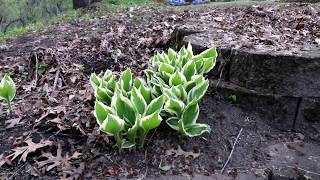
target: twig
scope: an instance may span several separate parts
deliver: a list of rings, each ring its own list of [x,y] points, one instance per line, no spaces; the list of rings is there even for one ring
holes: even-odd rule
[[[38,58],[36,53],[34,51],[34,53],[36,60],[36,65],[35,69],[36,67],[35,72],[35,88],[37,86],[38,76],[38,71],[39,63]]]
[[[54,83],[52,90],[53,92],[55,90],[58,82],[60,72],[60,68],[58,68],[56,72]]]
[[[234,143],[232,147],[232,149],[227,160],[224,165],[221,171],[221,174],[223,174],[225,169],[227,166],[229,162],[234,151],[236,145],[242,132],[243,128],[241,128],[238,134]]]

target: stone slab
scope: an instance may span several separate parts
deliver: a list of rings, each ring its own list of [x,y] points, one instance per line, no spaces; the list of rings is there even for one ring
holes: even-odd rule
[[[215,43],[215,39],[214,34],[204,34],[199,33],[186,36],[182,39],[183,44],[191,43],[195,51],[199,52],[213,46],[217,46],[220,57],[219,62],[226,63],[228,68],[223,72],[226,80],[245,88],[253,90],[262,93],[270,93],[284,96],[303,97],[320,97],[320,50],[316,50],[297,55],[292,55],[275,53],[271,51],[260,51],[245,49],[232,49],[226,45],[218,46]],[[217,67],[221,71],[221,67]]]
[[[267,119],[267,123],[274,127],[279,129],[288,131],[293,130],[296,113],[297,109],[298,101],[300,99],[293,97],[281,96],[277,96],[270,94],[262,94],[256,91],[247,89],[227,82],[216,80],[211,79],[210,84],[209,91],[216,91],[220,95],[222,95],[225,99],[232,95],[236,95],[236,104],[249,111],[254,111],[259,113]]]

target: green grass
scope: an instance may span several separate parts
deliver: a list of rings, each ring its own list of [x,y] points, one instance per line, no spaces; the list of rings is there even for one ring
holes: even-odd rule
[[[112,12],[114,12],[126,10],[130,7],[135,6],[141,6],[153,3],[156,1],[152,0],[106,0],[104,6],[98,9],[94,10],[80,10],[82,9],[77,10],[71,9],[67,12],[63,14],[53,17],[49,20],[39,20],[35,23],[22,27],[17,27],[9,29],[6,33],[0,32],[0,42],[3,42],[9,39],[27,34],[31,32],[37,31],[42,29],[47,25],[53,24],[54,23],[63,21],[64,22],[69,22],[76,21],[81,17],[83,17],[86,22],[89,22],[93,17],[101,15],[105,13]]]

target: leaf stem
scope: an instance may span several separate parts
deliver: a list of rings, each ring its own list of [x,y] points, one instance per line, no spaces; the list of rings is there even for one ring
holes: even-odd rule
[[[119,133],[117,133],[114,135],[115,141],[116,139],[116,144],[119,150],[119,153],[121,151],[122,147],[122,141]]]
[[[11,102],[8,98],[6,101],[7,101],[9,112],[10,115],[12,111],[12,107]]]

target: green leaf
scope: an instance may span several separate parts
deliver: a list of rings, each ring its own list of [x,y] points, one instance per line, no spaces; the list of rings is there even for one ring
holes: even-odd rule
[[[2,79],[0,83],[0,98],[4,99],[9,103],[13,100],[16,94],[16,88],[15,84],[12,79],[11,79],[9,75],[6,74]],[[10,106],[9,108],[11,108]]]
[[[122,144],[121,148],[124,149],[129,149],[135,146],[135,143],[132,143],[128,141],[123,140],[122,143]]]
[[[152,98],[151,95],[151,90],[150,88],[143,85],[141,85],[139,89],[140,92],[144,98],[147,104],[148,104],[150,103]]]
[[[143,129],[145,133],[145,134],[152,129],[153,129],[159,126],[162,120],[162,119],[159,114],[159,112],[154,112],[153,114],[146,116],[142,118],[141,119],[141,126]]]
[[[132,102],[121,94],[120,93],[116,93],[113,97],[112,102],[112,106],[116,111],[117,115],[121,118],[130,126],[134,125],[134,124],[136,120],[136,111],[135,107]]]
[[[196,66],[194,62],[195,61],[188,61],[184,66],[182,70],[183,73],[187,80],[190,81],[193,75],[195,75],[197,71],[196,70]]]
[[[177,115],[175,116],[180,117],[185,107],[185,106],[183,102],[177,99],[171,98],[170,99],[166,101],[164,108],[164,110],[168,112],[172,115]]]
[[[94,110],[95,108],[94,114],[97,120],[97,122],[99,125],[103,125],[102,124],[106,119],[109,114],[112,113],[112,109],[108,106],[107,106],[101,102],[100,101],[96,101],[95,104]]]
[[[181,72],[177,71],[170,77],[169,81],[169,85],[172,86],[176,86],[180,84],[184,85],[187,81],[185,77]]]
[[[195,124],[197,120],[199,113],[199,107],[197,101],[194,100],[190,102],[186,107],[182,115],[181,121],[182,120],[184,126],[187,126]]]
[[[106,102],[109,106],[110,105],[112,96],[113,96],[113,92],[107,89],[102,88],[98,87],[97,86],[95,93],[96,97],[98,100]]]
[[[124,128],[125,121],[119,117],[115,115],[109,114],[106,119],[100,127],[100,130],[106,133],[111,135],[115,135],[122,131]]]
[[[216,61],[215,63],[215,59],[211,58],[204,58],[203,63],[204,63],[203,66],[204,69],[203,70],[204,73],[208,73],[210,71],[214,68]]]
[[[171,167],[170,165],[167,165],[163,166],[159,166],[160,170],[164,171],[168,171],[172,168]]]
[[[209,126],[205,124],[201,124],[197,123],[187,127],[185,127],[186,131],[186,135],[190,137],[193,137],[198,136],[206,132],[210,133],[211,131],[211,130],[210,126]]]
[[[160,112],[162,109],[163,105],[165,101],[165,97],[166,96],[162,95],[157,98],[151,101],[147,108],[145,115],[149,115],[154,113],[156,112]]]
[[[172,64],[173,63],[175,63],[177,54],[173,49],[169,48],[168,53],[168,57],[171,62],[172,66],[173,65],[174,65],[176,64]]]
[[[117,83],[113,74],[106,83],[106,88],[110,90],[110,91],[114,91],[115,87]]]
[[[131,100],[140,114],[144,114],[145,110],[147,106],[147,102],[146,104],[144,97],[141,94],[139,90],[138,90],[134,87],[132,91],[131,98]]]
[[[134,87],[138,89],[140,88],[140,86],[145,84],[144,80],[138,77],[136,77],[134,81]]]
[[[189,41],[187,48],[187,58],[189,59],[193,57],[193,52],[192,47],[190,42]]]
[[[102,79],[105,81],[109,81],[113,76],[113,75],[112,71],[109,70],[105,71],[105,72]]]
[[[163,63],[161,63],[158,70],[160,73],[165,72],[171,74],[173,74],[175,69],[174,68],[174,67],[169,64]]]
[[[127,136],[129,140],[130,143],[135,143],[135,139],[136,139],[137,132],[140,126],[141,116],[139,113],[138,116],[137,116],[135,124],[130,128],[129,128],[127,132]]]
[[[171,117],[167,119],[166,122],[171,128],[177,131],[179,131],[179,119],[176,117]]]
[[[121,78],[120,82],[121,88],[127,92],[129,92],[131,90],[132,82],[132,74],[130,69],[129,68],[127,69],[123,72],[122,71]]]
[[[179,85],[177,86],[173,86],[171,89],[171,90],[175,95],[179,99],[183,101],[185,101],[187,98],[187,93],[184,87],[182,86],[184,85]]]
[[[208,80],[203,81],[201,84],[199,84],[190,90],[189,94],[188,95],[188,102],[191,102],[192,100],[199,101],[205,94],[209,86],[209,84]]]
[[[94,90],[98,87],[100,86],[100,78],[94,73],[92,73],[90,77],[90,83],[91,85]]]
[[[199,54],[204,58],[214,58],[214,60],[217,56],[217,53],[216,48],[210,48],[206,50]]]
[[[203,67],[204,62],[203,61],[203,56],[199,54],[200,55],[197,55],[193,57],[193,61],[195,62],[197,72],[200,74],[203,72],[201,71]]]

